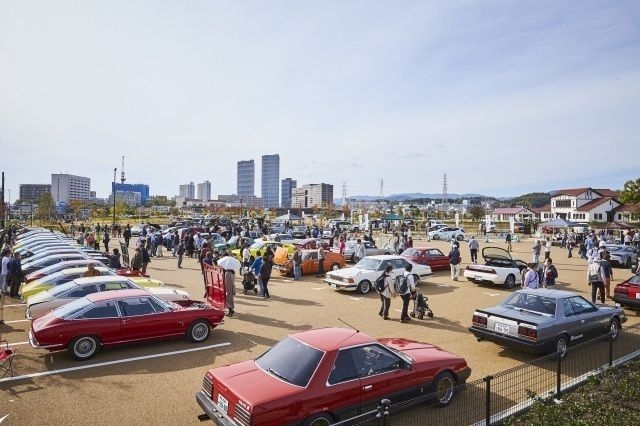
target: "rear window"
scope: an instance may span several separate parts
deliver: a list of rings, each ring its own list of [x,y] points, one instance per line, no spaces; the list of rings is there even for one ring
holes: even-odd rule
[[[258,366],[266,372],[288,383],[298,386],[303,387],[307,386],[317,367],[324,354],[324,352],[303,343],[291,337],[287,337],[262,355],[255,361]]]
[[[60,318],[67,319],[73,316],[80,311],[92,305],[92,302],[85,297],[83,297],[53,310],[53,313]]]
[[[524,293],[519,293],[517,292],[508,297],[500,306],[518,311],[522,311],[541,314],[547,316],[555,316],[556,306],[556,298],[548,297],[536,294]]]

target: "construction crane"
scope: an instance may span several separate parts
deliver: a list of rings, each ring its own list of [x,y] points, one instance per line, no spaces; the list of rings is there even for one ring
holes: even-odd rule
[[[125,176],[124,165],[124,156],[122,156],[122,164],[121,173],[121,177],[120,179],[122,184],[124,184],[126,180]]]

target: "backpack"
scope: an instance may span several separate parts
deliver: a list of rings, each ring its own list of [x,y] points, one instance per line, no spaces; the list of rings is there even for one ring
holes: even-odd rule
[[[588,266],[588,281],[589,283],[600,282],[602,281],[601,272],[600,274],[601,267],[600,263],[596,262],[594,262]]]
[[[397,277],[396,278],[396,292],[401,295],[408,293],[409,287],[408,283],[407,276],[402,275]]]
[[[376,279],[374,284],[375,290],[379,293],[385,292],[384,291],[386,287],[385,282],[384,282],[387,275],[384,272],[381,276]]]

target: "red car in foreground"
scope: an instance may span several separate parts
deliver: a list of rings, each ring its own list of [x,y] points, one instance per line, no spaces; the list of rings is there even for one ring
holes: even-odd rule
[[[182,301],[178,304],[162,300],[146,290],[136,289],[127,289],[93,293],[55,309],[47,314],[33,320],[29,334],[29,341],[34,348],[44,348],[52,351],[57,350],[68,349],[76,360],[86,360],[92,358],[102,346],[108,346],[126,343],[149,341],[185,336],[195,344],[204,341],[210,336],[210,330],[222,322],[224,315],[224,292],[220,295],[222,300],[208,297],[208,303],[189,300]]]
[[[637,273],[625,281],[616,285],[614,289],[613,301],[620,304],[623,307],[627,307],[636,308],[640,307],[640,273]]]
[[[376,340],[356,330],[340,328],[323,328],[290,335],[256,359],[209,370],[204,377],[202,390],[196,393],[196,400],[209,418],[219,425],[233,425],[332,424],[349,412],[374,409],[382,398],[389,398],[392,403],[435,392],[435,403],[444,406],[450,402],[455,392],[455,386],[463,384],[470,375],[470,369],[464,359],[432,345],[401,338],[387,338]]]
[[[402,252],[401,256],[405,257],[418,264],[428,265],[433,271],[437,270],[450,269],[449,260],[448,256],[443,253],[440,249],[432,247],[411,247],[413,248],[408,248]]]

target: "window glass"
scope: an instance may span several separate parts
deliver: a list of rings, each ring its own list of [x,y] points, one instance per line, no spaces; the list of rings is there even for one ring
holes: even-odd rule
[[[110,283],[105,283],[99,284],[100,290],[101,291],[119,290],[121,289],[130,288],[125,284],[127,283],[119,282],[108,282]]]
[[[377,269],[379,271],[385,271],[387,266],[390,264],[389,261],[385,260],[383,261],[381,261]]]
[[[393,259],[392,262],[393,268],[396,269],[404,269],[406,265],[406,262],[402,259]]]
[[[436,249],[432,249],[428,250],[428,255],[431,256],[442,256],[444,255],[440,250]]]
[[[578,314],[595,310],[598,310],[595,306],[581,296],[570,297],[569,300],[575,313]]]
[[[166,303],[161,303],[162,301],[158,299],[154,298],[148,298],[149,302],[158,313],[165,312],[168,310]]]
[[[77,300],[66,304],[53,310],[54,314],[60,318],[66,319],[74,315],[78,312],[93,304],[85,296]]]
[[[104,302],[88,310],[81,315],[75,319],[90,319],[111,318],[115,318],[119,317],[115,302],[111,301],[107,301],[109,302]]]
[[[300,387],[306,387],[315,371],[324,353],[324,352],[303,343],[291,337],[287,337],[263,354],[255,361],[256,365],[268,373],[284,381]]]
[[[156,313],[153,307],[149,302],[148,298],[131,298],[118,301],[121,310],[124,316],[133,316],[146,315]]]
[[[69,291],[64,295],[65,297],[76,298],[83,297],[94,292],[95,292],[95,286],[92,285],[90,286],[77,287]]]
[[[329,384],[334,384],[358,378],[359,376],[350,350],[346,349],[344,350],[340,350],[331,371],[328,381]]]
[[[360,376],[366,376],[383,373],[401,368],[402,360],[397,356],[379,345],[369,345],[350,349],[355,365],[357,371]]]

